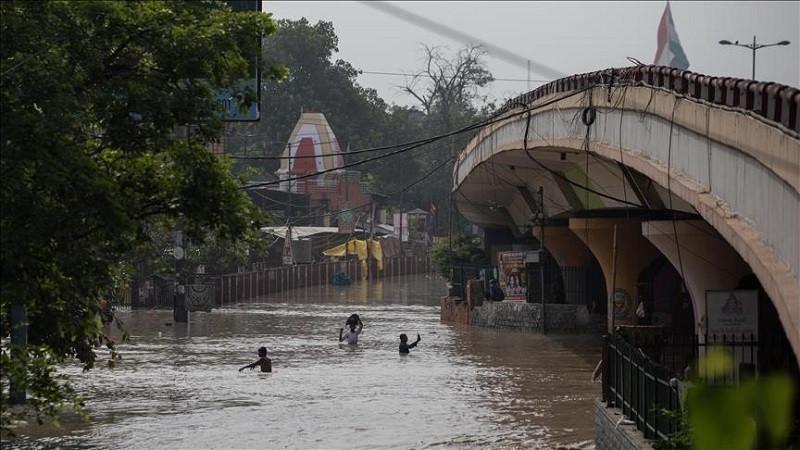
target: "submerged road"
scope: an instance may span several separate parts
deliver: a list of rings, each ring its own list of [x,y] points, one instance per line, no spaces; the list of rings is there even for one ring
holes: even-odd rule
[[[92,424],[66,422],[56,434],[25,427],[28,436],[15,444],[17,448],[234,449],[261,448],[315,449],[494,448],[594,448],[593,400],[600,396],[600,383],[589,381],[602,345],[597,336],[544,335],[502,330],[461,327],[439,323],[439,297],[446,291],[443,279],[418,274],[345,287],[326,286],[295,290],[209,313],[191,313],[189,324],[172,324],[172,311],[137,310],[119,313],[133,338],[119,348],[124,356],[117,368],[104,367],[101,354],[97,368],[84,375],[76,364],[63,367],[87,401],[92,417]],[[351,347],[338,344],[338,330],[352,312],[359,313],[365,325],[358,346]],[[274,372],[270,373],[237,369],[257,359],[256,349],[266,345]],[[406,356],[398,353],[399,334],[422,335],[421,343]]]

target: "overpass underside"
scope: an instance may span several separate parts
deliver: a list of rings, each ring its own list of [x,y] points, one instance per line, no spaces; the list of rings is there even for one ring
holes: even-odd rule
[[[461,153],[454,169],[453,201],[465,219],[486,229],[507,230],[517,243],[544,231],[544,246],[562,269],[585,266],[590,260],[600,267],[606,288],[610,324],[635,324],[638,302],[660,294],[673,319],[682,315],[696,334],[706,333],[707,292],[757,287],[792,346],[796,360],[800,360],[800,182],[799,95],[798,89],[761,83],[735,84],[672,69],[648,67],[604,71],[560,80],[509,102],[498,119],[480,129]],[[665,294],[656,277],[659,261],[667,262],[680,281],[680,290]]]

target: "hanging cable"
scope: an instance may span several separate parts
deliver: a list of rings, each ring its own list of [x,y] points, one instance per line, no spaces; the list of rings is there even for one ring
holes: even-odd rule
[[[671,219],[675,239],[679,268],[682,280],[686,283],[686,279],[682,262],[681,250],[677,230],[675,212],[673,208],[673,194],[671,188],[671,180],[672,176],[671,171],[671,162],[672,144],[675,113],[680,99],[676,99],[674,103],[671,115],[668,143],[667,172],[667,187],[669,202],[669,206],[672,213],[672,221]]]

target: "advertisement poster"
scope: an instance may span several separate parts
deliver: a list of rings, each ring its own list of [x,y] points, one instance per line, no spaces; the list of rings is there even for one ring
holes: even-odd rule
[[[509,252],[498,252],[499,281],[500,285],[504,292],[506,301],[512,301],[525,302],[527,298],[527,273],[525,269],[525,252],[521,251],[511,251]]]
[[[707,291],[706,295],[707,305],[707,334],[721,336],[724,334],[728,336],[734,335],[739,339],[742,335],[758,337],[758,292],[754,290],[731,290],[729,291]]]

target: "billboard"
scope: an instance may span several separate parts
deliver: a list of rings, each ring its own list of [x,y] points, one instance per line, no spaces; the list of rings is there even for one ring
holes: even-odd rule
[[[527,289],[528,283],[524,251],[509,251],[507,252],[498,252],[499,283],[505,294],[505,301],[527,302]]]
[[[261,55],[253,55],[250,68],[251,76],[250,78],[239,80],[236,85],[229,88],[220,89],[215,95],[215,101],[221,105],[223,111],[222,118],[226,121],[257,121],[260,119],[261,83],[261,79],[259,67],[259,62]],[[224,0],[224,3],[228,4],[233,11],[253,11],[262,12],[262,0]],[[234,94],[237,91],[250,88],[256,93],[256,100],[248,105],[244,109],[240,109],[239,101]]]

